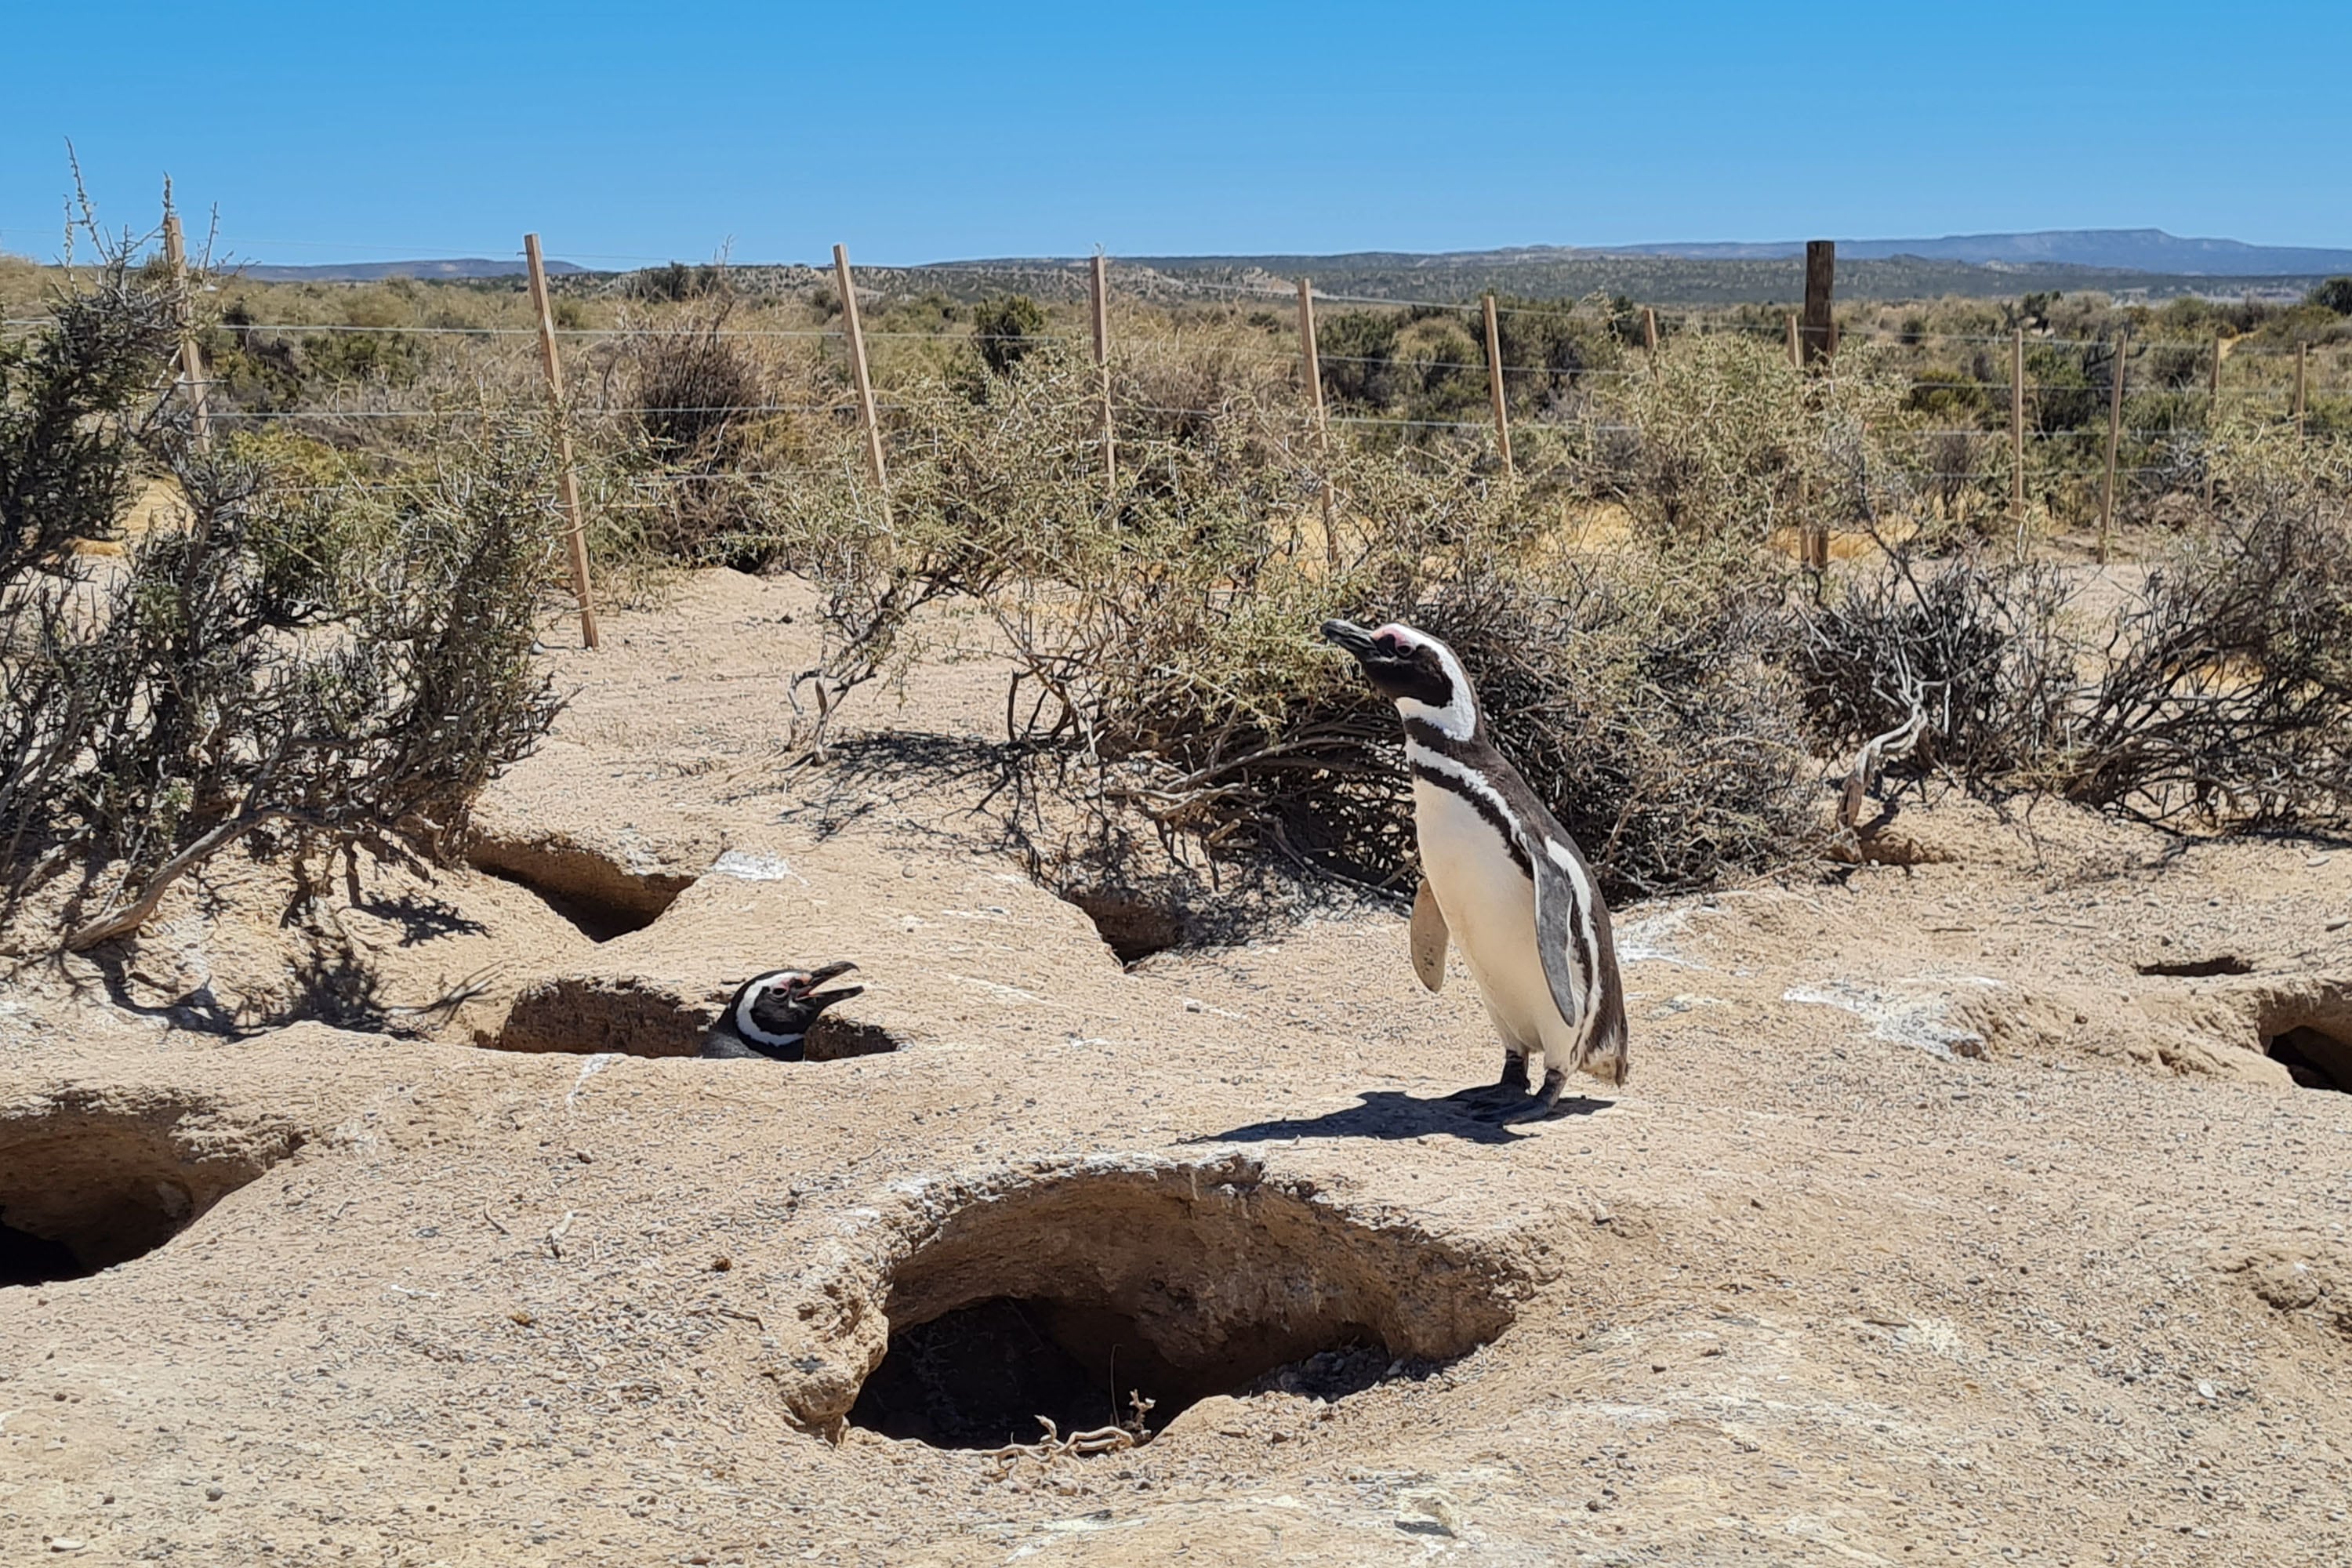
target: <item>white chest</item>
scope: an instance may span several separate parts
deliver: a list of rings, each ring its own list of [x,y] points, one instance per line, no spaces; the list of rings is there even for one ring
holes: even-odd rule
[[[1416,778],[1414,784],[1416,830],[1423,870],[1444,916],[1452,942],[1463,954],[1489,1008],[1532,1042],[1544,1018],[1557,1016],[1536,943],[1534,885],[1511,857],[1496,829],[1458,794]]]

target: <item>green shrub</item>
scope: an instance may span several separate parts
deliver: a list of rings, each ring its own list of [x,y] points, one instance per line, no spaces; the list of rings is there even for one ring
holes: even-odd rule
[[[83,286],[57,300],[52,321],[0,360],[0,492],[15,507],[0,534],[0,912],[79,866],[82,879],[57,912],[66,945],[80,949],[138,930],[173,885],[232,842],[273,840],[303,861],[334,847],[406,858],[448,852],[480,787],[545,733],[557,704],[531,661],[536,599],[554,563],[553,470],[545,433],[524,425],[442,454],[441,483],[428,492],[312,486],[323,448],[281,435],[197,440],[177,397],[155,402],[186,300],[91,226],[101,262]],[[183,506],[136,539],[119,571],[66,554],[66,541],[111,525],[142,464],[165,474]]]
[[[0,601],[0,645],[9,678],[0,697],[0,838],[10,849],[10,901],[78,864],[85,878],[68,909],[66,945],[79,949],[137,931],[172,885],[230,844],[251,837],[308,859],[354,847],[391,858],[446,858],[481,787],[544,735],[558,704],[532,662],[537,595],[554,567],[551,455],[541,431],[517,426],[445,455],[439,485],[394,501],[364,489],[316,495],[280,487],[263,452],[237,440],[201,453],[174,437],[157,447],[188,506],[177,521],[160,522],[132,547],[125,570],[63,593],[16,593]]]
[[[1049,321],[1043,308],[1028,296],[1016,294],[992,298],[975,306],[972,314],[972,341],[989,372],[1001,376],[1008,374],[1042,342]]]
[[[109,539],[134,494],[142,437],[165,411],[156,389],[168,383],[188,295],[160,270],[132,268],[119,247],[100,253],[100,264],[84,285],[54,291],[48,324],[22,338],[0,337],[0,594],[5,594],[28,572],[55,566],[74,539]]]

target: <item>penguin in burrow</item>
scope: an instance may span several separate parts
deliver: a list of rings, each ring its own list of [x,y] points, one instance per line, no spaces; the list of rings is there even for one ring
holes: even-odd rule
[[[861,984],[820,992],[823,984],[857,967],[844,960],[822,965],[813,970],[780,969],[758,974],[739,988],[708,1034],[699,1056],[711,1059],[763,1058],[786,1061],[805,1060],[806,1036],[826,1008],[862,994]]]

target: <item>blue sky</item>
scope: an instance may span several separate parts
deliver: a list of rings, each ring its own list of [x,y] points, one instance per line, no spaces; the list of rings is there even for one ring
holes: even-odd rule
[[[1333,251],[2141,226],[2274,244],[2352,245],[2352,100],[2327,80],[2352,54],[2352,4],[1742,4],[1234,5],[268,5],[73,6],[9,0],[6,87],[0,93],[0,249],[54,254],[71,137],[106,216],[144,225],[167,171],[189,209],[218,208],[226,247],[248,261],[508,254],[536,226],[554,256],[615,264],[731,252],[739,260],[818,259],[839,239],[864,263],[1003,255]]]

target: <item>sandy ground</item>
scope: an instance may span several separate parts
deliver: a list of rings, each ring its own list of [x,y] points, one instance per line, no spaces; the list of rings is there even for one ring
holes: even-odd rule
[[[1923,859],[1621,910],[1635,1028],[1631,1084],[1507,1128],[1474,1114],[1499,1056],[1463,971],[1434,996],[1412,980],[1399,912],[1343,906],[1122,969],[1083,911],[1035,885],[952,771],[1002,722],[998,674],[982,659],[919,669],[908,705],[861,693],[854,721],[891,733],[817,770],[782,767],[783,684],[811,640],[798,590],[719,573],[692,579],[668,607],[612,616],[604,654],[550,653],[575,700],[554,740],[485,802],[492,864],[425,884],[369,868],[331,952],[287,924],[270,877],[226,865],[133,946],[89,964],[26,960],[0,980],[0,1220],[115,1268],[0,1288],[0,1560],[469,1563],[2345,1563],[2352,1552],[2352,1095],[2297,1086],[2263,1044],[2301,1027],[2352,1039],[2352,852],[2279,841],[2187,846],[2049,808],[2011,823],[1960,800],[1902,817]],[[1120,1317],[1096,1338],[1207,1369],[1197,1403],[1141,1447],[1045,1462],[889,1437],[845,1418],[896,1330],[1002,1297]],[[792,1066],[656,1058],[755,969],[852,957],[868,985],[842,1025],[895,1050]],[[1350,1344],[1379,1380],[1297,1356]]]

